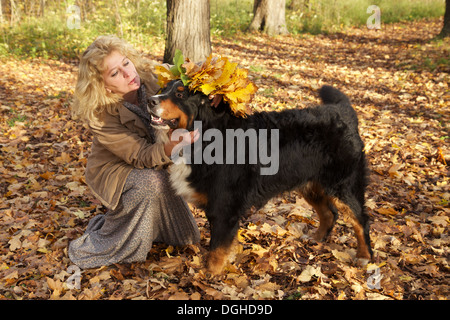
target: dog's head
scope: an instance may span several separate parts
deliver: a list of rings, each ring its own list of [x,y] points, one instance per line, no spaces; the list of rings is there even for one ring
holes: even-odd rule
[[[172,80],[166,87],[162,89],[161,93],[151,97],[147,108],[151,116],[151,122],[153,126],[161,128],[172,129],[176,129],[180,128],[189,130],[193,130],[193,122],[196,120],[205,120],[219,117],[223,115],[224,111],[227,106],[222,102],[217,108],[211,107],[211,102],[206,95],[200,92],[191,93],[187,86],[184,86],[181,80]]]

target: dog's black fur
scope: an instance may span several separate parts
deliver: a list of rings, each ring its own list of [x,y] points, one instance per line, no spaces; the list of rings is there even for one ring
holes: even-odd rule
[[[166,124],[174,128],[183,128],[193,130],[194,121],[201,121],[203,131],[212,128],[220,130],[225,138],[226,129],[268,129],[268,141],[270,141],[270,129],[279,129],[279,171],[273,175],[260,175],[261,163],[253,164],[190,164],[191,172],[186,178],[189,185],[195,193],[194,197],[204,209],[211,226],[210,255],[208,261],[208,269],[215,274],[220,272],[237,231],[240,219],[252,206],[261,207],[271,198],[284,191],[298,190],[317,212],[320,220],[320,226],[316,234],[316,240],[324,240],[331,230],[337,218],[338,211],[347,216],[354,227],[358,243],[357,257],[369,260],[372,256],[369,235],[369,218],[365,211],[366,165],[364,146],[358,132],[358,121],[357,116],[348,99],[341,91],[329,86],[321,87],[319,94],[324,104],[317,107],[276,112],[259,112],[243,118],[234,116],[227,103],[223,102],[216,108],[212,107],[208,97],[200,93],[191,93],[179,80],[170,82],[161,94],[151,97],[148,112],[159,115],[153,117],[155,125]],[[211,142],[203,142],[202,151],[207,145]],[[179,113],[175,112],[178,107]]]

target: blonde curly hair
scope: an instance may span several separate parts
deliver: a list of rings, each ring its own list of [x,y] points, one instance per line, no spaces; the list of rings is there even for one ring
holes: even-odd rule
[[[99,117],[105,110],[111,114],[115,114],[117,109],[117,104],[122,101],[122,97],[119,95],[106,90],[102,75],[105,70],[104,60],[112,51],[117,51],[128,58],[134,64],[142,82],[150,81],[156,77],[152,74],[153,64],[148,60],[142,57],[140,53],[124,40],[112,35],[104,35],[97,38],[85,51],[82,55],[80,61],[77,81],[74,93],[74,99],[71,106],[73,119],[80,119],[88,123],[92,121],[100,121]]]

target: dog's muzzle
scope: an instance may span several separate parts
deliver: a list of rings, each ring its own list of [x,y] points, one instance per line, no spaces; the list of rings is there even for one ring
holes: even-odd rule
[[[161,117],[163,110],[161,106],[161,101],[159,95],[158,95],[150,97],[150,98],[147,105],[147,109],[150,114],[151,118],[151,123],[153,126],[162,127],[167,126],[172,129],[176,128],[178,123],[178,119],[166,119],[168,120],[161,118]]]

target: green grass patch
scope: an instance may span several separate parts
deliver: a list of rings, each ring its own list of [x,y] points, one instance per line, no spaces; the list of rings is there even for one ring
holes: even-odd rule
[[[20,4],[22,12],[12,26],[9,22],[8,16],[4,14],[4,22],[0,27],[0,56],[14,55],[26,57],[63,58],[76,59],[99,34],[115,34],[122,37],[137,47],[146,50],[156,45],[161,46],[164,42],[166,23],[166,0],[118,1],[119,6],[118,10],[112,0],[94,1],[93,7],[81,9],[79,28],[69,28],[67,23],[73,13],[65,11],[73,1],[67,1],[62,5],[55,2],[48,2],[44,16],[26,15],[27,8]],[[371,14],[366,12],[369,5],[379,5],[381,12],[381,24],[439,16],[444,15],[445,5],[444,0],[339,0],[310,0],[301,2],[299,7],[286,10],[286,21],[288,29],[292,34],[307,33],[317,34],[341,31],[347,27],[364,25]],[[210,0],[211,21],[211,33],[213,37],[230,37],[235,34],[245,32],[253,17],[253,0]],[[288,9],[291,1],[287,0]]]
[[[445,9],[445,0],[439,0],[342,0],[338,1],[332,0],[309,0],[293,10],[288,10],[286,14],[287,24],[289,31],[294,34],[307,32],[314,34],[334,32],[340,31],[348,27],[365,25],[373,12],[367,13],[368,6],[375,5],[380,8],[380,20],[381,24],[415,20],[425,18],[436,17],[443,16]]]

